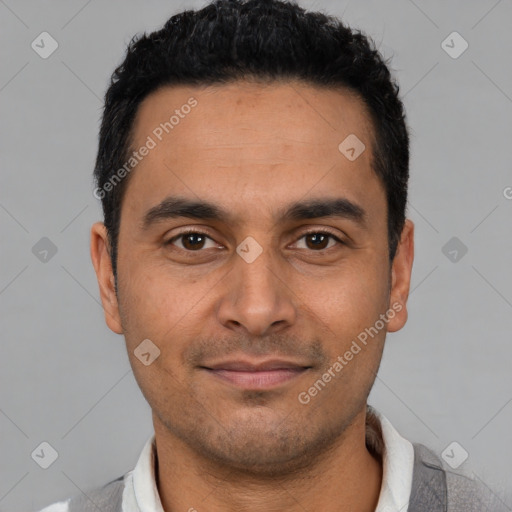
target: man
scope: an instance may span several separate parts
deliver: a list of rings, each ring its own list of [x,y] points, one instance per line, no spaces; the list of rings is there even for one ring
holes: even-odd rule
[[[382,357],[386,333],[401,330],[407,319],[407,302],[413,258],[413,223],[406,218],[409,147],[403,106],[387,66],[368,38],[333,19],[278,0],[219,0],[198,11],[187,11],[172,17],[161,30],[133,41],[107,92],[96,167],[96,197],[102,200],[105,221],[91,227],[91,252],[107,323],[112,331],[124,335],[134,375],[152,409],[155,434],[146,445],[134,470],[101,488],[48,507],[44,511],[264,511],[389,512],[500,510],[491,496],[466,477],[448,471],[434,451],[403,439],[384,416],[366,404]]]

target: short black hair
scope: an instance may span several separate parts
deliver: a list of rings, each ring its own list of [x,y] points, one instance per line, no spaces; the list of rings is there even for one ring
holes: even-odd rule
[[[409,167],[409,139],[403,105],[399,97],[399,86],[392,77],[387,64],[370,38],[358,30],[352,29],[336,18],[319,12],[308,12],[295,3],[284,0],[216,0],[199,10],[187,10],[171,17],[160,30],[134,37],[128,46],[124,60],[114,71],[106,94],[94,175],[96,185],[95,196],[101,198],[117,291],[117,248],[122,200],[129,178],[128,174],[116,184],[113,180],[117,171],[126,164],[131,148],[132,129],[139,105],[151,93],[164,86],[225,84],[248,78],[267,82],[289,80],[298,80],[314,86],[348,90],[356,93],[369,113],[373,127],[372,167],[384,186],[387,200],[389,259],[393,260],[405,221]]]

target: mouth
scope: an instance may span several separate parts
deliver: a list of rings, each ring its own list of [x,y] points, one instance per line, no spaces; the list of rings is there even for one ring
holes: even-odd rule
[[[312,366],[302,365],[288,361],[274,359],[260,362],[244,360],[235,360],[223,362],[208,366],[199,367],[213,377],[221,380],[237,387],[248,390],[258,390],[271,389],[285,384],[298,377],[309,370]]]

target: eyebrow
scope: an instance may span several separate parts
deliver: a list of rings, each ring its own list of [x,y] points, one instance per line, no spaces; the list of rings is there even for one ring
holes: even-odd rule
[[[199,220],[213,220],[228,223],[234,223],[234,217],[220,206],[207,201],[198,201],[179,196],[169,196],[146,212],[142,221],[142,228],[145,230],[157,223],[174,218],[187,218]],[[362,226],[366,223],[367,215],[364,209],[360,206],[346,198],[329,198],[317,198],[304,201],[298,201],[278,210],[275,216],[277,221],[293,221],[331,217],[351,220]]]

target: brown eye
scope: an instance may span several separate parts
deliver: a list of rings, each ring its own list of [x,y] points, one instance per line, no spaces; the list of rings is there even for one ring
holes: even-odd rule
[[[327,248],[328,243],[330,236],[319,233],[311,234],[306,235],[306,244],[309,248],[316,249],[323,249]]]
[[[182,233],[174,237],[167,242],[166,241],[166,245],[175,245],[181,249],[188,251],[198,251],[205,248],[205,244],[209,241],[213,243],[212,239],[203,233],[190,231],[190,232]],[[181,240],[181,243],[174,243]],[[211,246],[214,247],[215,243]]]
[[[319,232],[310,232],[303,235],[300,240],[305,239],[305,247],[298,247],[309,249],[315,251],[319,251],[331,248],[337,243],[340,244],[344,244],[340,239],[329,232],[317,231]],[[332,243],[329,245],[330,242],[334,242]]]
[[[201,234],[197,233],[191,233],[182,236],[183,240],[183,245],[186,249],[191,250],[201,249],[204,245],[205,241],[205,237]]]

